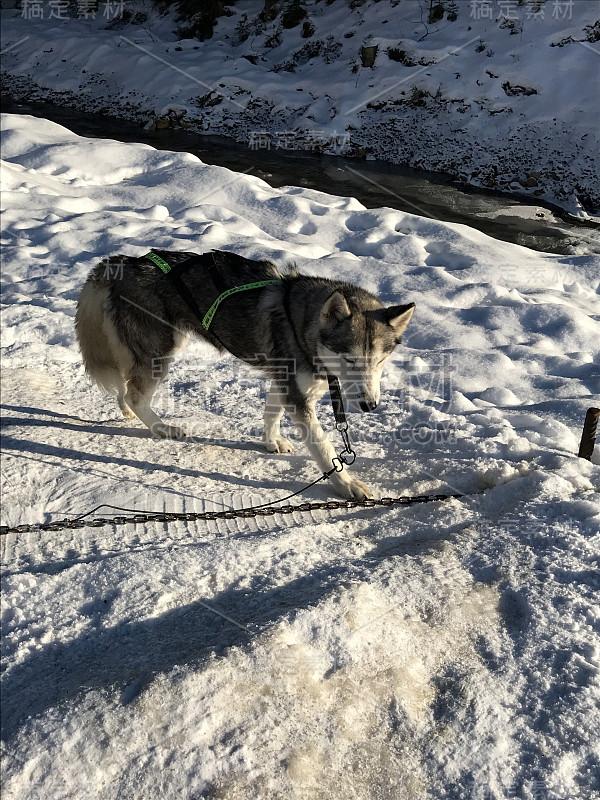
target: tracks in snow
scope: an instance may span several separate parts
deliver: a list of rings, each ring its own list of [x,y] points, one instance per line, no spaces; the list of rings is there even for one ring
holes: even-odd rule
[[[144,552],[212,541],[217,538],[271,534],[309,523],[320,524],[328,518],[327,510],[316,510],[309,513],[276,514],[272,516],[194,521],[155,522],[134,524],[130,523],[98,528],[84,528],[52,532],[12,533],[0,538],[0,566],[5,574],[34,573],[56,573],[81,563],[88,563],[129,555],[134,552]],[[162,508],[150,503],[140,511],[195,513],[241,508],[260,503],[261,499],[250,494],[227,493],[219,495],[215,494],[204,499],[181,497],[181,507],[174,509],[171,503],[162,502]],[[106,517],[116,516],[119,512],[100,508],[97,514]]]

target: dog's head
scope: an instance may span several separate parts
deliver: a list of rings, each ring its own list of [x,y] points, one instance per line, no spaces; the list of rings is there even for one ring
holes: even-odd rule
[[[401,340],[404,332],[414,312],[415,303],[385,308],[374,298],[369,295],[366,303],[364,297],[345,296],[339,289],[330,295],[321,308],[319,338],[317,349],[319,358],[329,374],[337,377],[350,404],[355,410],[370,411],[376,409],[380,396],[380,380],[383,366]]]

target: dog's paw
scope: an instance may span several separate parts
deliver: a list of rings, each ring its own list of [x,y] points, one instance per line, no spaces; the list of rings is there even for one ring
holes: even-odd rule
[[[120,396],[118,398],[118,404],[121,412],[126,419],[135,419],[137,416],[129,405],[125,402],[124,397]]]
[[[373,498],[373,494],[366,484],[345,472],[335,473],[330,477],[336,494],[344,499],[359,500],[369,499]]]
[[[293,453],[293,445],[285,438],[280,436],[273,440],[264,442],[266,449],[269,453]]]
[[[168,425],[164,423],[157,424],[153,425],[151,429],[152,433],[159,438],[164,439],[174,439],[178,440],[187,437],[187,431],[182,427]]]

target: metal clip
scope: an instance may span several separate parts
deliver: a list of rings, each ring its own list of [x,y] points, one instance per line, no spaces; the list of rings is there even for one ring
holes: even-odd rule
[[[332,461],[335,472],[342,472],[344,468],[344,460],[341,455],[333,458]]]
[[[348,449],[344,455],[344,451],[339,455],[340,459],[345,463],[343,464],[349,465],[353,464],[356,459],[356,454],[354,450]]]

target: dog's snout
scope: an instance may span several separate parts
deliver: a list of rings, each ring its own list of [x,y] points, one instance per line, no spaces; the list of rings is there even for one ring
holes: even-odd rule
[[[368,400],[370,401],[360,401],[360,406],[361,410],[366,412],[375,410],[377,406],[377,402],[373,400]]]

